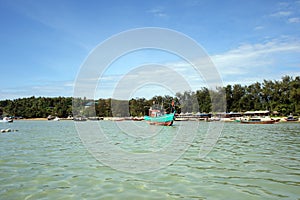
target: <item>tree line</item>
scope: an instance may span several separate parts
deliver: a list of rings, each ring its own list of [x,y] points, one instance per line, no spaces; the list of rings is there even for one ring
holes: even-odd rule
[[[53,98],[47,97],[39,97],[37,98],[33,96],[28,98],[20,98],[12,100],[4,100],[0,101],[0,115],[14,116],[18,117],[31,118],[45,118],[51,115],[65,117],[72,114],[72,98],[68,97],[57,97]]]
[[[150,99],[140,98],[133,98],[129,100],[102,99],[94,100],[84,98],[60,97],[48,98],[50,97],[36,97],[22,98],[11,100],[4,100],[0,101],[0,115],[15,116],[21,116],[25,118],[44,118],[50,115],[61,117],[65,117],[73,115],[108,117],[117,116],[117,117],[136,116],[143,116],[148,114],[148,110],[154,103],[160,105],[169,112],[170,110],[171,101],[175,101],[175,108],[177,113],[198,113],[196,112],[205,113],[221,111],[232,112],[244,112],[250,110],[268,110],[272,112],[276,111],[281,115],[287,115],[291,113],[295,115],[300,115],[300,77],[283,76],[281,80],[273,81],[269,80],[265,80],[261,83],[257,82],[247,86],[243,86],[239,84],[230,85],[214,90],[210,90],[204,87],[196,91],[186,91],[182,93],[177,93],[174,97],[166,95],[164,96],[155,96]]]

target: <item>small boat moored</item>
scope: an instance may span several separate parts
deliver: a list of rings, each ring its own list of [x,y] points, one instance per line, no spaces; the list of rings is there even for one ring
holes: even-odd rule
[[[60,118],[58,117],[56,117],[52,120],[55,121],[60,121]]]
[[[12,123],[13,121],[14,120],[10,117],[5,117],[1,119],[0,118],[0,122],[8,123]]]
[[[13,129],[7,128],[9,129],[1,129],[0,132],[3,133],[13,132],[17,132],[19,130]]]
[[[162,105],[160,106],[156,104],[152,104],[154,105],[149,109],[149,116],[144,116],[144,120],[151,125],[155,125],[170,126],[172,125],[175,118],[175,114],[174,103],[173,101],[172,104],[171,113],[166,114],[166,111],[164,110]]]
[[[156,125],[171,126],[173,124],[174,116],[175,113],[170,113],[172,114],[164,114],[160,116],[155,117],[145,116],[144,119],[145,120],[151,125]]]
[[[265,118],[263,117],[249,117],[247,118],[241,118],[240,122],[242,123],[251,124],[273,124],[277,122],[278,121],[268,117]]]
[[[47,118],[49,120],[56,121],[60,121],[60,118],[56,116],[49,115]]]
[[[284,119],[288,122],[294,122],[299,120],[300,119],[296,118],[291,114],[286,118]]]
[[[266,110],[267,111],[248,111],[244,113],[245,116],[240,119],[240,122],[246,124],[273,124],[277,122],[279,122],[280,119],[274,119],[269,116],[270,112]]]
[[[83,116],[77,116],[73,118],[73,121],[87,121],[87,118]]]

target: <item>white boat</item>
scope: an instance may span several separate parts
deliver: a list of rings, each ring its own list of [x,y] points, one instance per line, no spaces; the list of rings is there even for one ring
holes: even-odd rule
[[[274,124],[274,123],[278,121],[276,120],[275,120],[269,117],[261,117],[255,116],[257,117],[251,117],[241,118],[241,122],[240,120],[241,123],[252,124]]]
[[[245,117],[241,118],[240,122],[242,123],[251,124],[273,124],[277,122],[279,122],[280,119],[274,119],[269,116],[270,112],[266,110],[267,111],[248,111],[244,113]]]
[[[55,121],[60,121],[60,118],[58,117],[56,117],[52,120]]]
[[[9,117],[5,117],[1,120],[0,121],[1,122],[8,123],[12,123],[13,121],[13,119]]]
[[[0,132],[3,133],[13,132],[17,132],[18,130],[7,128],[9,129],[1,129]]]
[[[60,118],[56,116],[57,117],[55,117],[51,115],[50,115],[46,118],[49,120],[56,121],[60,121]]]
[[[299,119],[295,117],[291,114],[286,118],[285,117],[285,121],[290,122],[300,121],[299,120]]]

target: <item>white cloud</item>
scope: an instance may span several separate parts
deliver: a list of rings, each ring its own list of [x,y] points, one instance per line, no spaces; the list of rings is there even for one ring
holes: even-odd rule
[[[293,13],[290,11],[281,11],[274,13],[269,16],[273,17],[286,17],[291,15]]]
[[[287,37],[282,37],[281,39],[266,41],[262,43],[250,44],[242,44],[236,48],[220,54],[212,55],[210,57],[220,74],[223,81],[224,85],[236,83],[237,84],[247,85],[266,79],[279,79],[284,75],[299,75],[300,72],[296,73],[297,69],[300,65],[300,58],[297,56],[300,52],[300,40],[293,40]],[[205,80],[188,62],[181,61],[167,63],[166,65],[173,69],[187,80],[193,90],[203,87],[207,87]],[[201,63],[203,67],[205,64]]]
[[[285,8],[289,6],[291,4],[287,2],[279,2],[278,5],[280,8]]]
[[[262,66],[268,64],[266,63],[272,64],[271,60],[262,59],[269,56],[274,53],[289,52],[300,52],[300,42],[291,42],[289,43],[277,41],[271,41],[266,43],[258,44],[246,44],[242,45],[235,49],[230,50],[222,54],[216,55],[211,57],[215,64],[219,66],[224,69],[233,66]]]
[[[151,64],[149,65],[145,65],[136,68],[128,72],[118,79],[113,80],[111,79],[106,79],[102,81],[99,85],[95,94],[96,97],[110,96],[114,98],[121,99],[129,99],[135,95],[137,91],[144,91],[144,97],[152,97],[162,92],[168,91],[175,94],[176,92],[183,91],[192,89],[189,86],[189,85],[182,74],[177,72],[166,65],[159,65]],[[157,88],[159,87],[161,92],[157,93]]]
[[[283,67],[288,67],[288,60],[286,60],[286,56],[294,56],[294,62],[298,62],[298,66],[300,61],[297,56],[300,51],[300,41],[286,41],[274,40],[269,42],[254,44],[244,44],[240,46],[235,49],[230,50],[221,54],[211,56],[211,58],[219,70],[225,82],[233,82],[237,81],[246,83],[247,85],[249,81],[257,80],[257,77],[264,77],[267,79],[271,76],[276,76],[277,73],[280,79],[280,73],[288,73]],[[283,63],[286,66],[278,66]]]
[[[300,18],[298,17],[292,17],[294,18],[289,18],[288,21],[290,23],[300,23]]]
[[[46,84],[36,85],[26,85],[22,87],[18,87],[4,88],[0,89],[0,99],[14,99],[22,97],[39,96],[49,97],[66,96],[70,96],[71,98],[73,91],[73,82],[69,81],[55,81],[51,82],[47,82]]]
[[[264,29],[264,27],[262,26],[257,26],[253,29],[256,31]]]
[[[299,7],[299,3],[300,1],[296,1],[292,2],[279,2],[277,5],[277,7],[278,11],[273,13],[269,15],[271,17],[280,18],[284,20],[286,20],[287,23],[300,23],[300,18],[298,17],[299,11],[298,13]]]
[[[234,49],[218,54],[210,56],[215,65],[220,73],[225,85],[230,84],[249,84],[266,79],[279,79],[283,75],[299,75],[300,57],[299,59],[300,47],[300,41],[291,39],[289,37],[253,44],[243,44]],[[140,69],[134,69],[126,74],[105,74],[98,83],[98,89],[95,93],[95,98],[104,98],[111,97],[116,88],[122,98],[130,96],[139,95],[143,93],[145,97],[151,97],[156,95],[161,87],[166,89],[161,92],[169,91],[175,92],[189,89],[196,90],[202,87],[207,87],[204,79],[189,63],[182,60],[160,64],[168,68],[161,68],[157,67],[154,72],[153,67],[144,66]],[[42,85],[37,85],[25,86],[21,88],[4,88],[0,90],[0,99],[13,99],[22,96],[72,96],[74,83],[71,81],[63,82],[49,82]],[[289,57],[296,64],[293,68],[289,68]],[[155,90],[151,89],[153,85],[157,86]],[[93,83],[97,83],[97,80],[92,79]],[[85,87],[91,87],[88,83]],[[185,86],[181,84],[186,81]]]
[[[148,13],[150,13],[154,15],[156,17],[158,17],[165,18],[169,16],[167,15],[162,7],[158,7],[150,10],[148,10]]]

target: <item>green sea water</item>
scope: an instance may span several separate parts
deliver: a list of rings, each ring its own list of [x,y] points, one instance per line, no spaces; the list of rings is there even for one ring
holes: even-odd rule
[[[117,123],[132,126],[130,122],[125,121],[121,122],[101,121],[97,122],[49,121],[16,121],[12,124],[0,123],[0,129],[8,128],[20,130],[18,132],[0,133],[0,199],[131,199],[268,199],[300,199],[300,123],[283,123],[268,125],[255,125],[235,123],[224,123],[222,134],[212,151],[205,158],[199,158],[199,151],[210,123],[219,123],[217,122],[201,122],[195,138],[182,156],[171,164],[158,170],[136,174],[116,170],[106,166],[91,155],[81,140],[76,130],[75,123],[99,123],[105,130],[112,143],[129,152],[155,151],[154,147],[159,148],[167,144],[177,130],[186,131],[194,122],[175,122],[174,126],[161,129],[155,144],[151,146],[146,142],[147,138],[143,137],[132,139],[132,135],[121,134]],[[136,122],[141,127],[148,128],[145,122]]]

